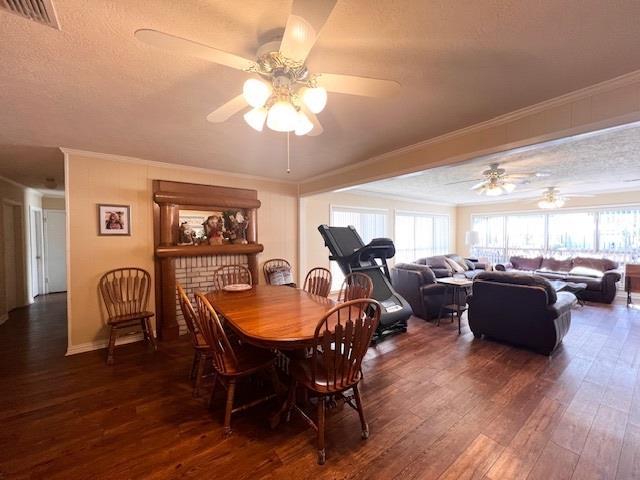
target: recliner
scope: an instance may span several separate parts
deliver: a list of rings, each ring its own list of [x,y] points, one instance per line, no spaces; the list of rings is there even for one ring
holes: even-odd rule
[[[532,349],[548,356],[556,349],[570,328],[571,318],[571,309],[577,301],[576,296],[568,292],[556,292],[547,279],[540,276],[511,272],[483,272],[476,276],[473,283],[473,293],[467,300],[469,307],[468,312],[469,326],[475,337],[479,338],[483,335],[517,345]]]

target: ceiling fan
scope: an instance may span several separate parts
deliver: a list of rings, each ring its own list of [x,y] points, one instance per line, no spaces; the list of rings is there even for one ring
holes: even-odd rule
[[[327,101],[327,91],[345,94],[374,97],[390,96],[399,90],[400,84],[394,81],[339,74],[310,72],[305,61],[338,0],[294,0],[282,38],[262,45],[258,48],[255,61],[190,40],[154,30],[142,29],[135,31],[135,37],[141,42],[172,52],[196,57],[252,74],[252,78],[245,81],[242,92],[209,114],[207,120],[214,123],[222,123],[249,106],[253,108],[244,114],[245,122],[258,131],[262,131],[265,124],[272,130],[280,132],[293,132],[297,135],[320,135],[323,129],[316,115],[324,109]]]
[[[593,195],[569,194],[561,194],[557,187],[549,187],[544,190],[540,199],[537,203],[538,207],[542,209],[552,209],[561,208],[566,202],[567,198],[572,198],[585,197],[583,198],[593,197]]]
[[[521,184],[528,183],[528,178],[533,177],[545,177],[551,175],[547,172],[530,172],[508,173],[505,169],[500,167],[498,163],[492,163],[487,170],[482,172],[483,178],[479,178],[460,181],[449,183],[448,185],[473,182],[480,180],[479,182],[471,187],[471,190],[476,191],[480,194],[491,196],[497,196],[510,193],[514,191],[517,185]]]

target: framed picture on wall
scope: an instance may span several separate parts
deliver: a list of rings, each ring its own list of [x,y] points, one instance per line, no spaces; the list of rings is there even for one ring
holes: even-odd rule
[[[130,216],[130,206],[124,205],[98,204],[98,234],[108,236],[126,236],[131,235]]]

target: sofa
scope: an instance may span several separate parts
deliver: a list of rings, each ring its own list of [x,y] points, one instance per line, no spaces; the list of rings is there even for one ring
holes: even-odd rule
[[[449,277],[456,275],[472,278],[482,271],[484,271],[485,265],[480,263],[473,259],[466,259],[454,254],[423,258],[411,263],[398,263],[390,271],[393,288],[409,302],[415,315],[426,320],[431,320],[437,318],[443,304],[464,303],[463,292],[458,291],[459,298],[454,302],[453,293],[450,288],[445,299],[446,286],[436,283],[436,278]],[[460,272],[454,272],[453,267],[445,258],[452,259],[456,257],[461,267],[463,262],[467,269]]]
[[[480,262],[476,259],[470,258],[465,258],[456,254],[443,255],[421,258],[414,261],[412,264],[425,265],[432,270],[436,278],[456,276],[463,276],[469,279],[473,279],[475,275],[487,268],[485,264]]]
[[[473,293],[467,300],[469,306],[468,313],[469,327],[476,338],[484,336],[531,349],[546,355],[551,355],[569,330],[571,321],[571,308],[578,302],[574,294],[567,292],[556,292],[548,280],[541,276],[514,272],[484,272],[477,275],[473,282]]]
[[[576,257],[564,259],[546,258],[540,256],[532,258],[513,256],[508,263],[496,264],[495,271],[516,271],[533,273],[550,280],[559,280],[574,283],[586,283],[586,289],[578,293],[580,300],[604,303],[612,303],[617,292],[616,284],[621,278],[617,263],[608,259],[600,258]]]

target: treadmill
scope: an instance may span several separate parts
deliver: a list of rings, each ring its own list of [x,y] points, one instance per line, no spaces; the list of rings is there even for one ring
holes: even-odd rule
[[[330,251],[329,259],[337,262],[345,276],[356,271],[365,274],[372,280],[373,286],[372,298],[378,301],[382,307],[380,322],[373,338],[373,344],[388,335],[407,331],[407,321],[413,312],[408,302],[393,289],[386,259],[395,257],[395,247],[392,240],[387,238],[376,238],[366,245],[353,226],[343,227],[334,227],[326,225],[320,225],[318,229],[324,240],[326,246]]]

